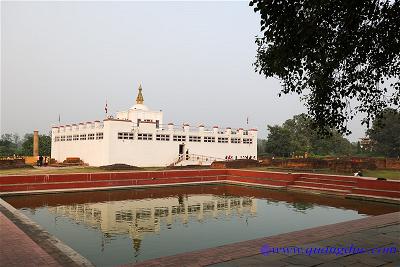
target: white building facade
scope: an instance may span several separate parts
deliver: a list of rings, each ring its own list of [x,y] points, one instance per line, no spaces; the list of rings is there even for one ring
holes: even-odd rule
[[[115,118],[109,117],[101,121],[88,122],[62,126],[56,126],[52,128],[52,138],[51,157],[60,162],[70,157],[78,157],[86,163],[92,166],[99,166],[115,164],[126,164],[139,167],[185,165],[208,165],[217,160],[250,158],[257,159],[257,129],[246,130],[242,128],[236,129],[227,128],[223,129],[216,126],[209,129],[202,125],[195,127],[191,127],[187,124],[178,127],[172,123],[163,125],[163,112],[150,110],[144,104],[141,85],[136,100],[136,104],[127,111],[117,112]]]

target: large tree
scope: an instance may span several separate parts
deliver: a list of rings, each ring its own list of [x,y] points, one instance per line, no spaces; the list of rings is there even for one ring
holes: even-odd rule
[[[20,139],[18,135],[19,134],[2,134],[0,140],[0,156],[11,156],[15,154],[18,154],[20,146]]]
[[[268,131],[269,131],[266,143],[266,152],[279,156],[288,156],[293,153],[298,154],[303,154],[306,152],[317,155],[347,155],[351,154],[353,148],[350,142],[335,130],[329,131],[330,135],[323,136],[319,135],[315,129],[311,127],[313,122],[311,118],[305,114],[295,115],[292,119],[286,120],[281,126],[277,125],[274,126],[268,125]]]
[[[350,133],[346,123],[358,112],[363,112],[365,116],[361,123],[368,125],[386,106],[399,109],[400,99],[400,0],[325,0],[321,1],[309,0],[253,0],[249,3],[261,16],[261,35],[256,38],[257,49],[256,70],[267,77],[276,77],[282,80],[283,86],[281,94],[296,93],[302,96],[307,106],[309,115],[314,119],[314,124],[321,130],[335,128],[342,133]]]
[[[45,156],[49,156],[51,153],[51,136],[47,135],[39,135],[39,154]],[[22,144],[21,154],[24,155],[28,156],[33,154],[33,134],[25,134]]]
[[[374,151],[382,155],[390,157],[396,157],[400,156],[400,112],[392,109],[386,109],[380,114],[376,120],[374,120],[372,127],[366,132],[374,143],[373,147]]]

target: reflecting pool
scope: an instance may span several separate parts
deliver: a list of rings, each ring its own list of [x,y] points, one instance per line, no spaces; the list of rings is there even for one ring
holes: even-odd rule
[[[333,223],[398,211],[398,206],[305,194],[230,185],[217,185],[176,186],[141,189],[52,194],[6,197],[4,199],[40,225],[46,230],[70,246],[97,266],[106,266],[143,261],[143,260],[211,247]]]

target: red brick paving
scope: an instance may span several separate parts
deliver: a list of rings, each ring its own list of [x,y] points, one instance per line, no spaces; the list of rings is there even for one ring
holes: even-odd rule
[[[52,257],[38,245],[3,214],[0,211],[0,266],[60,266],[54,258]]]

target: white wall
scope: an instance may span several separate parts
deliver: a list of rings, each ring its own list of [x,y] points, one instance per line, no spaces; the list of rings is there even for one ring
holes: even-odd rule
[[[209,131],[205,131],[201,128],[190,131],[188,125],[181,129],[173,129],[172,126],[165,130],[157,129],[155,123],[140,123],[139,127],[135,127],[136,123],[126,120],[108,119],[95,125],[85,124],[78,128],[71,129],[59,128],[53,128],[52,147],[52,157],[61,162],[68,157],[79,157],[86,163],[93,166],[98,166],[119,163],[142,167],[153,166],[168,166],[179,158],[179,144],[185,144],[184,153],[189,149],[189,154],[194,154],[224,159],[228,155],[239,158],[243,156],[257,157],[257,130],[249,130],[247,136],[242,130],[233,135],[230,130],[223,130],[214,128]],[[103,132],[103,140],[54,141],[57,136],[67,135],[97,133],[95,132]],[[253,144],[238,144],[229,142],[231,137],[243,138],[252,138]],[[135,139],[131,140],[118,139],[118,132],[124,132],[133,133]],[[138,133],[148,133],[152,134],[152,140],[138,140]],[[156,134],[170,134],[170,141],[160,141],[156,140]],[[189,135],[202,136],[202,142],[189,142]],[[186,141],[173,141],[173,134],[186,136]],[[215,143],[203,142],[203,136],[211,136],[215,137]],[[229,143],[218,143],[218,137],[228,137]]]
[[[85,123],[84,125],[80,125],[76,127],[68,127],[52,128],[52,144],[51,157],[55,159],[59,162],[63,162],[67,157],[78,157],[86,163],[93,166],[99,166],[103,165],[107,154],[105,150],[105,143],[103,127],[103,123]],[[82,140],[62,141],[55,142],[55,137],[79,135],[86,134],[86,140]],[[95,134],[96,139],[96,133],[101,133],[99,132],[103,132],[103,139],[97,140],[88,140],[87,138],[90,133]]]

